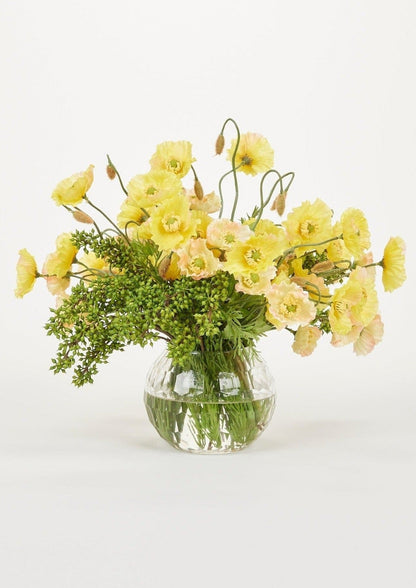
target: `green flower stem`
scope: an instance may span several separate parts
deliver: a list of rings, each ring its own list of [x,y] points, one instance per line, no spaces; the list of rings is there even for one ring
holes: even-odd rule
[[[240,131],[238,126],[236,122],[232,118],[228,118],[224,123],[220,133],[220,135],[223,135],[226,126],[230,121],[234,126],[237,133],[237,138],[235,147],[232,156],[232,169],[229,173],[233,174],[235,190],[235,194],[231,217],[230,216],[231,220],[234,220],[239,194],[238,180],[236,172],[238,168],[242,165],[236,167],[235,160],[238,149],[240,142]],[[219,188],[221,201],[221,208],[219,214],[219,218],[223,217],[222,216],[223,210],[223,200],[221,188],[222,181],[225,176],[223,176],[220,180]]]
[[[285,259],[287,257],[294,252],[298,248],[306,247],[310,248],[313,247],[317,247],[336,240],[342,239],[342,235],[341,235],[316,243],[305,243],[293,246],[285,251],[284,251],[282,255],[277,262],[276,269],[278,269]]]
[[[260,183],[260,206],[257,218],[252,228],[255,229],[262,216],[263,212],[265,208],[269,203],[272,197],[277,185],[280,184],[280,193],[287,192],[289,189],[293,181],[295,176],[294,172],[288,172],[282,175],[275,169],[271,169],[264,174]],[[270,173],[274,173],[278,175],[278,179],[273,185],[266,200],[264,201],[263,185],[266,178]],[[292,176],[287,186],[284,189],[283,182],[284,178],[289,177],[287,176]]]
[[[193,173],[194,177],[195,182],[196,181],[199,181],[199,179],[197,175],[196,171],[193,165],[191,165],[191,169]]]
[[[90,201],[86,195],[85,194],[84,199],[89,205],[100,213],[114,228],[119,235],[127,242],[129,242],[128,238],[126,236],[110,218],[99,208]]]
[[[63,205],[66,210],[73,214],[74,210],[81,212],[83,212],[79,207],[75,206],[74,205],[74,209],[71,209],[71,207],[66,205]],[[101,238],[103,235],[98,225],[95,221],[93,218],[93,224],[97,231]]]
[[[111,160],[108,154],[107,153],[107,157],[108,163],[114,170],[119,181],[121,187],[123,191],[127,196],[128,194],[128,193],[123,183],[120,175],[116,167]]]
[[[219,185],[219,193],[221,202],[221,206],[219,214],[219,218],[221,218],[223,212],[224,202],[222,190],[222,184],[224,179],[231,174],[233,174],[235,170],[233,169],[227,172],[220,178]],[[236,169],[235,167],[236,170],[240,168],[243,164],[242,162]]]
[[[86,282],[92,283],[95,281],[90,279],[89,279],[84,276],[78,275],[77,273],[71,272],[67,272],[67,274],[63,277],[73,277],[81,281]]]
[[[362,266],[359,266],[365,268],[379,266],[383,268],[383,260],[376,262]],[[356,267],[356,264],[355,265]]]

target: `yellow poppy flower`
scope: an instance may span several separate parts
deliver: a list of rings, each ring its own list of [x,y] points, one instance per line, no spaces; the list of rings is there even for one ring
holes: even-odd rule
[[[352,307],[360,301],[361,293],[361,286],[356,282],[352,282],[350,279],[346,284],[335,290],[333,297],[331,306],[328,315],[332,332],[342,335],[347,335],[353,327],[352,311]]]
[[[363,327],[368,325],[376,315],[378,310],[378,301],[374,281],[374,277],[371,272],[367,272],[365,268],[358,268],[351,273],[347,283],[335,290],[328,316],[332,331],[341,335],[348,335],[354,326],[359,325]]]
[[[163,250],[173,250],[181,246],[193,236],[196,236],[198,220],[189,209],[189,200],[184,196],[170,199],[163,202],[156,208],[151,216],[146,222],[147,227],[153,241]]]
[[[70,270],[78,250],[73,244],[71,240],[71,233],[62,233],[56,240],[56,251],[48,256],[44,264],[43,273],[56,276],[59,278],[63,278]]]
[[[156,170],[165,170],[176,175],[179,179],[183,177],[189,172],[192,164],[195,160],[192,156],[192,146],[190,142],[186,141],[167,141],[158,145],[155,152],[150,161],[151,168]]]
[[[340,222],[343,240],[349,252],[356,258],[361,257],[366,249],[370,248],[370,234],[367,221],[362,211],[354,208],[350,208],[343,212]]]
[[[127,226],[128,230],[135,228],[135,224],[141,224],[146,218],[146,210],[141,207],[141,205],[134,200],[130,198],[126,198],[123,202],[121,206],[120,211],[117,217],[117,223],[120,228],[124,228]]]
[[[366,326],[371,322],[378,312],[378,299],[375,284],[375,278],[374,273],[364,268],[359,267],[353,271],[350,276],[349,281],[358,283],[361,288],[361,293],[359,301],[352,307],[352,315],[354,322]]]
[[[382,279],[385,291],[391,292],[402,285],[406,279],[405,260],[405,243],[401,237],[391,237],[385,248],[382,263],[383,270]]]
[[[61,181],[56,187],[52,194],[52,198],[56,203],[58,205],[68,205],[75,206],[81,203],[84,197],[91,186],[93,181],[93,172],[94,166],[90,165],[86,171],[75,174]]]
[[[271,286],[271,281],[275,277],[276,271],[275,267],[271,267],[263,272],[258,273],[253,271],[249,274],[239,275],[235,275],[237,282],[235,286],[236,291],[242,292],[253,295],[264,294]]]
[[[330,208],[321,199],[317,199],[312,203],[308,201],[304,201],[301,206],[294,209],[288,216],[286,221],[282,223],[286,230],[291,246],[305,245],[305,247],[298,247],[295,251],[297,256],[301,255],[307,250],[312,248],[320,252],[325,249],[325,245],[315,246],[315,244],[332,238],[333,234],[331,222],[332,212]]]
[[[259,273],[266,271],[273,263],[275,258],[279,255],[279,251],[274,240],[267,236],[259,236],[253,235],[243,242],[236,242],[232,248],[227,253],[227,257],[223,268],[235,275],[249,275],[254,272]]]
[[[181,181],[177,176],[163,169],[155,169],[145,174],[137,175],[131,179],[127,186],[128,200],[149,211],[151,208],[165,199],[175,197],[183,193],[183,189]]]
[[[17,298],[21,298],[32,290],[37,276],[38,274],[36,262],[33,256],[25,249],[21,249],[19,252],[19,258],[16,266],[17,276],[16,288],[14,293]]]
[[[266,172],[272,168],[274,164],[274,152],[267,139],[259,134],[249,132],[240,136],[240,140],[235,159],[235,164],[238,170],[251,175],[255,175]],[[228,160],[231,161],[237,144],[237,139],[234,139],[228,152]]]

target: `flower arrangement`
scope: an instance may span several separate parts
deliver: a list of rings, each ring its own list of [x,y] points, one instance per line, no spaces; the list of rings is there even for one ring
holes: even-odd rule
[[[31,253],[22,248],[18,259],[16,297],[22,297],[32,289],[36,279],[43,279],[57,302],[46,325],[47,334],[57,337],[60,346],[50,368],[56,373],[74,368],[73,383],[78,386],[92,382],[100,364],[106,363],[111,353],[130,344],[147,345],[159,339],[166,340],[169,355],[174,365],[184,365],[195,350],[237,353],[254,349],[258,339],[270,330],[287,330],[293,337],[292,349],[303,357],[311,354],[322,335],[329,335],[335,347],[352,344],[356,354],[368,354],[383,337],[383,324],[379,315],[375,276],[377,268],[381,269],[384,289],[390,292],[401,286],[406,277],[404,261],[405,244],[399,236],[389,240],[379,261],[374,261],[370,248],[370,234],[366,218],[361,210],[348,207],[337,220],[328,205],[320,199],[305,201],[290,211],[282,221],[287,195],[294,178],[294,172],[281,173],[274,169],[274,152],[267,139],[256,133],[241,133],[234,119],[226,119],[215,145],[215,153],[220,156],[225,150],[225,131],[230,125],[236,133],[226,151],[229,167],[220,179],[217,192],[205,193],[197,173],[191,145],[188,141],[170,141],[159,144],[150,160],[150,171],[133,177],[125,187],[116,167],[108,156],[107,175],[118,181],[124,196],[117,219],[111,220],[89,197],[93,181],[93,166],[60,182],[52,193],[53,201],[90,229],[62,233],[56,240],[56,250],[47,257],[40,272]],[[245,217],[237,219],[240,178],[245,174],[260,176],[258,204]],[[232,189],[234,195],[226,202],[225,185]],[[223,216],[226,203],[231,209],[229,217]],[[190,175],[192,188],[183,184]],[[270,218],[263,218],[268,208]]]

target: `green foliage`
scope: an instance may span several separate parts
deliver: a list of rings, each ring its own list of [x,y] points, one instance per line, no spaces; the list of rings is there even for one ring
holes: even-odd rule
[[[110,273],[89,281],[83,280],[73,288],[71,294],[58,309],[51,309],[52,315],[46,326],[47,334],[56,336],[59,341],[58,351],[50,369],[57,373],[74,368],[73,383],[78,386],[92,382],[100,364],[107,363],[110,354],[131,344],[144,346],[162,338],[167,341],[169,354],[177,365],[183,365],[194,350],[240,350],[244,347],[253,347],[258,338],[273,327],[265,319],[265,299],[261,296],[253,296],[236,292],[234,278],[226,272],[219,272],[211,278],[196,280],[186,277],[171,281],[165,280],[159,275],[158,266],[162,256],[153,242],[125,241],[119,236],[108,236],[104,239],[94,233],[78,232],[72,237],[76,246],[105,259],[110,266]]]

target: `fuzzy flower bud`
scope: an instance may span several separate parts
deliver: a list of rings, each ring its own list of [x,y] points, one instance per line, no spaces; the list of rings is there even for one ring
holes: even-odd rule
[[[159,275],[164,280],[166,276],[168,271],[171,264],[171,256],[169,255],[165,257],[164,257],[160,263],[158,267],[158,271]]]
[[[112,164],[108,164],[106,168],[106,173],[110,180],[113,180],[116,176],[116,171],[113,165]]]
[[[89,215],[82,211],[78,210],[74,210],[72,213],[74,219],[79,222],[86,224],[93,224],[94,222],[92,218]]]
[[[279,194],[274,201],[271,207],[271,210],[276,210],[280,217],[281,216],[282,216],[284,212],[285,208],[287,193],[288,192],[284,191]]]
[[[311,269],[311,272],[316,273],[314,274],[324,273],[331,270],[335,267],[333,262],[328,260],[327,261],[319,262],[314,265]]]
[[[224,135],[222,134],[220,134],[217,139],[216,141],[215,148],[216,155],[220,155],[223,151],[225,143]]]
[[[194,190],[195,194],[198,199],[198,200],[202,200],[204,196],[204,192],[201,184],[199,180],[200,179],[196,179],[194,183]]]

